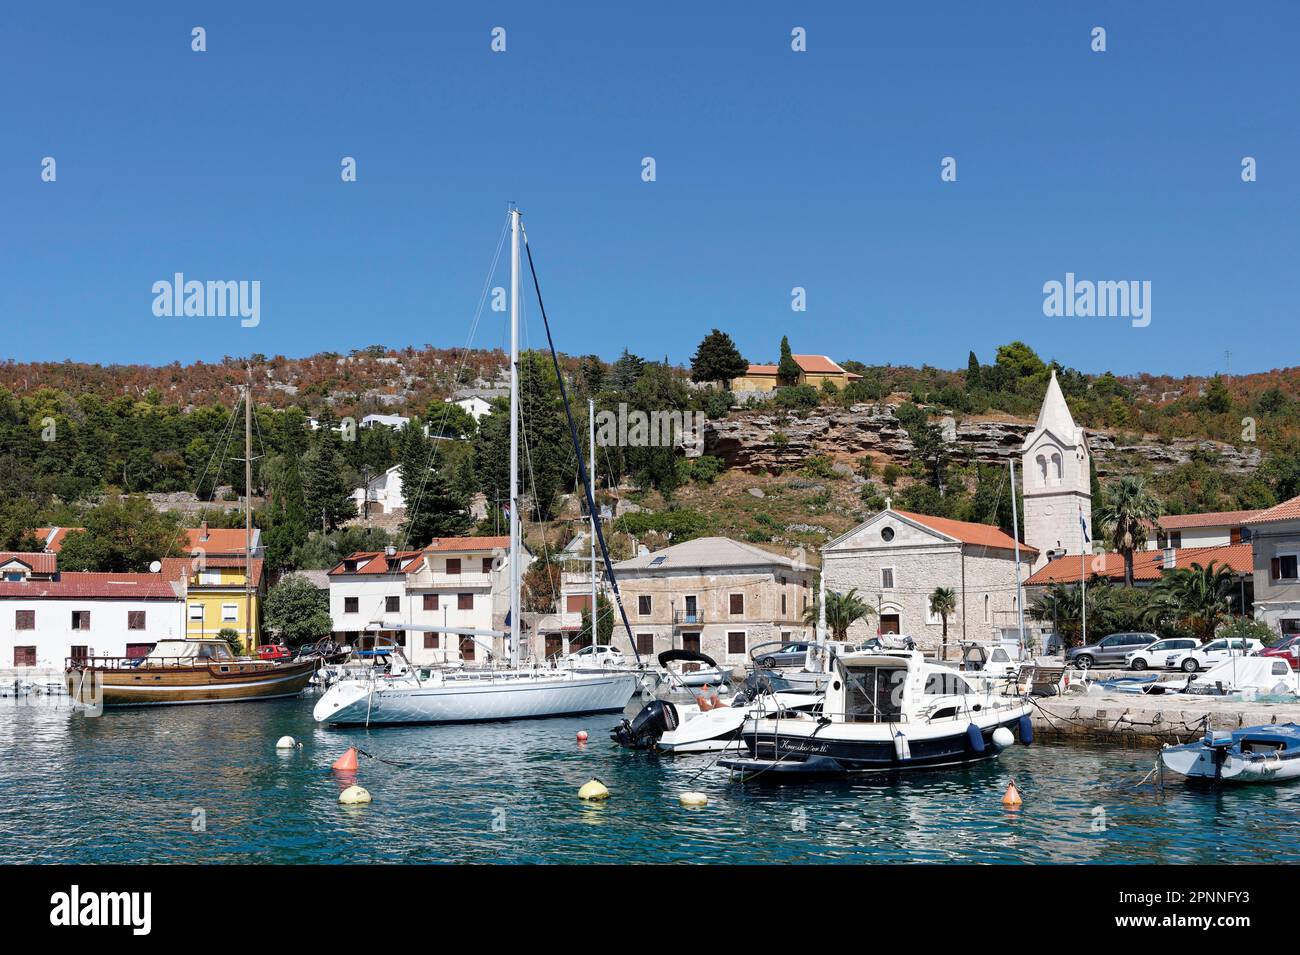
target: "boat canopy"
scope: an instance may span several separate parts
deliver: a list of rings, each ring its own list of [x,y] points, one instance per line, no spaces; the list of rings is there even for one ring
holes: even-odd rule
[[[668,663],[676,661],[695,662],[702,663],[709,667],[717,667],[716,661],[710,657],[700,652],[683,649],[671,649],[658,654],[658,659],[660,666],[667,667]]]
[[[1282,657],[1254,657],[1238,656],[1222,662],[1197,675],[1195,684],[1212,686],[1217,683],[1237,688],[1254,687],[1261,689],[1270,689],[1280,682],[1289,682],[1291,671],[1289,663]]]
[[[146,659],[200,659],[233,660],[234,657],[225,641],[203,640],[160,640],[148,654]]]

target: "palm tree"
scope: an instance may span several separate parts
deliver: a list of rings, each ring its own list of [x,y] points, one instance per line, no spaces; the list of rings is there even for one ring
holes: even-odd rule
[[[828,591],[826,597],[826,624],[834,640],[845,640],[850,626],[854,623],[874,615],[876,611],[872,606],[859,597],[856,588],[842,594]],[[804,625],[815,627],[818,623],[819,614],[817,601],[814,601],[804,613]]]
[[[937,587],[929,598],[929,609],[931,613],[941,617],[942,625],[942,659],[946,660],[948,637],[948,616],[956,611],[956,596],[953,589],[944,587]]]
[[[1158,606],[1164,610],[1181,626],[1192,632],[1203,642],[1212,640],[1219,626],[1232,616],[1233,594],[1237,586],[1236,576],[1230,567],[1212,562],[1206,567],[1194,563],[1188,568],[1178,568],[1164,572],[1160,581],[1155,584],[1153,591]]]
[[[1163,505],[1147,488],[1143,479],[1135,476],[1126,476],[1107,485],[1101,497],[1098,512],[1098,518],[1108,537],[1112,549],[1123,555],[1125,570],[1125,586],[1133,587],[1134,552],[1144,545],[1148,528],[1163,514]]]
[[[1054,632],[1066,647],[1073,645],[1081,633],[1081,616],[1082,600],[1080,587],[1058,583],[1050,585],[1033,599],[1026,608],[1026,614],[1032,619],[1042,622],[1052,622]]]

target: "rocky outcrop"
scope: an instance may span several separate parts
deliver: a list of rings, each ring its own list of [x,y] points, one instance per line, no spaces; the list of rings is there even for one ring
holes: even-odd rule
[[[894,413],[894,406],[861,404],[846,408],[823,408],[807,412],[738,411],[724,419],[707,421],[704,431],[704,453],[721,457],[729,467],[751,472],[798,467],[812,454],[843,458],[868,454],[906,465],[911,461],[915,446]],[[1223,472],[1247,475],[1260,464],[1259,449],[1242,450],[1220,442],[1180,438],[1169,442],[1118,443],[1110,432],[1086,432],[1099,474],[1130,470],[1127,460],[1139,457],[1160,472],[1188,462],[1197,451],[1216,454]],[[978,420],[961,421],[945,418],[936,420],[956,461],[1001,464],[1018,453],[1024,440],[1033,427],[1033,422]]]

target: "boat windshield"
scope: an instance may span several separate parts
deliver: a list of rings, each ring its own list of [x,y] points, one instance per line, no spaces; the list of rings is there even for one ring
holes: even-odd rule
[[[897,721],[902,713],[902,695],[907,673],[907,666],[844,666],[843,671],[846,683],[845,696],[845,722],[878,722]]]

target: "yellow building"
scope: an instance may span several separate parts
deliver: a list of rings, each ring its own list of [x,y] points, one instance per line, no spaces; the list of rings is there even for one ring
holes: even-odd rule
[[[185,635],[187,639],[217,638],[224,629],[236,630],[244,644],[245,652],[252,653],[261,642],[260,612],[264,589],[263,560],[259,558],[252,559],[252,587],[248,589],[244,557],[240,555],[203,555],[190,558],[175,558],[164,561],[164,574],[184,581]]]
[[[862,376],[848,372],[827,356],[819,355],[792,355],[794,360],[801,370],[796,384],[806,384],[819,389],[827,380],[840,389],[852,381],[859,380]],[[777,365],[751,365],[744,376],[733,380],[731,390],[735,392],[770,392],[779,387]]]

